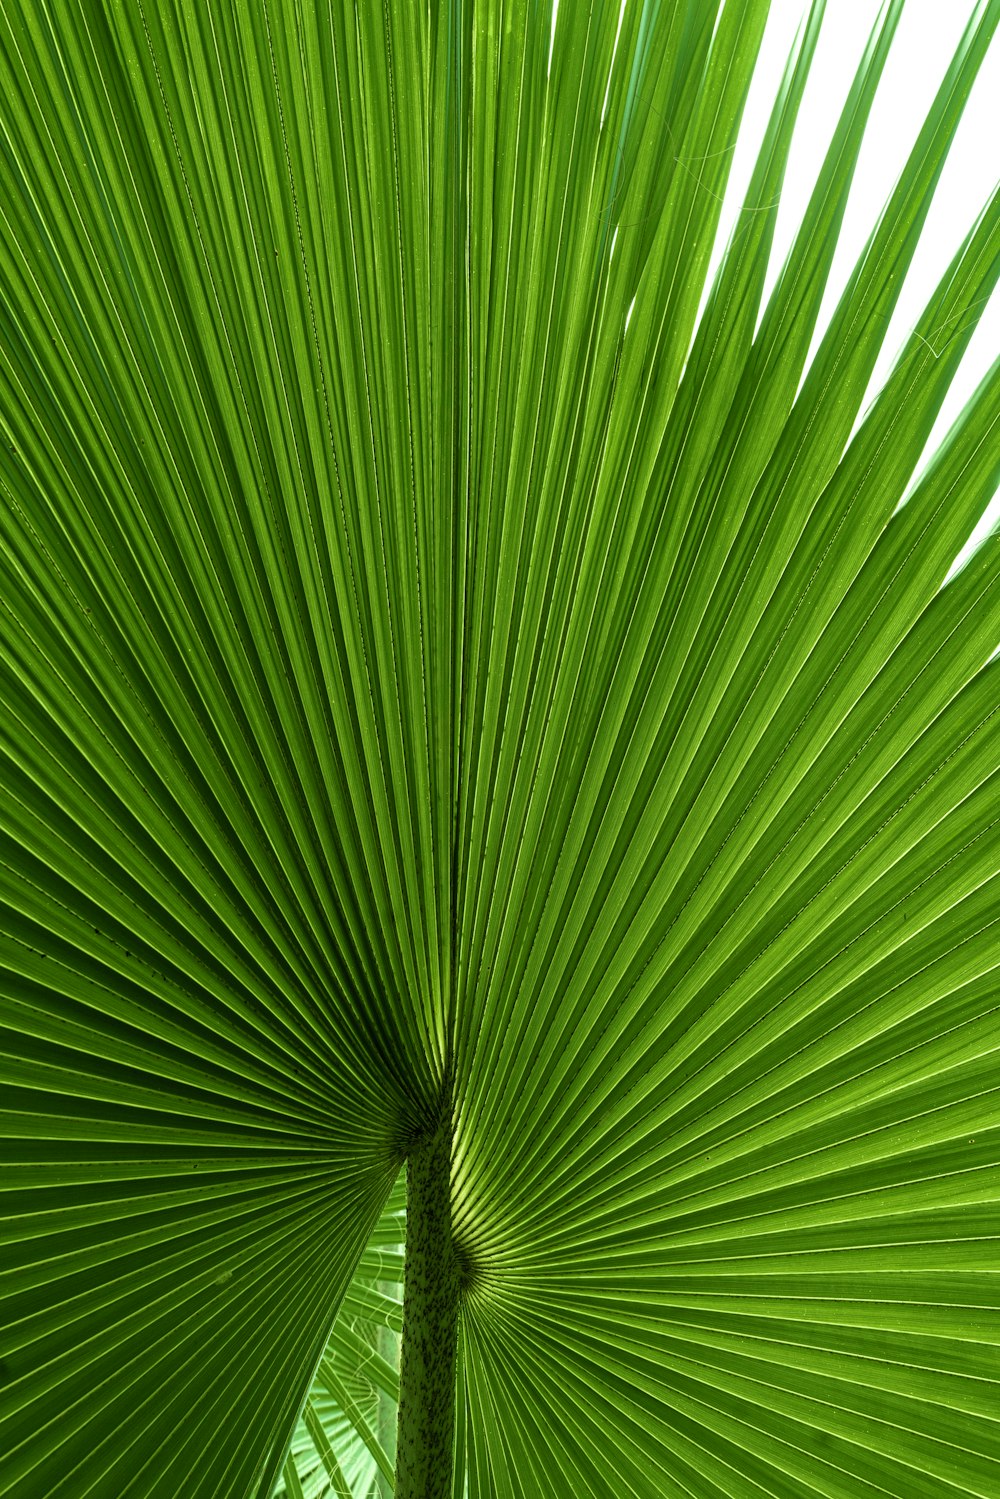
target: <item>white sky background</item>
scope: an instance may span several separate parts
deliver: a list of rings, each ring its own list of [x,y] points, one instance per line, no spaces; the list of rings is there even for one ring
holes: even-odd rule
[[[855,177],[820,324],[821,333],[914,142],[964,28],[977,7],[976,0],[907,0],[877,95]],[[956,136],[876,370],[869,398],[883,382],[904,339],[917,320],[934,287],[1000,177],[1000,33],[984,63]],[[803,214],[852,77],[880,8],[880,0],[830,0],[798,121],[779,211],[768,286],[769,291]],[[774,0],[732,167],[716,249],[720,255],[748,186],[756,153],[796,30],[807,8],[807,0]],[[927,448],[932,452],[1000,351],[1000,294],[985,307]],[[1000,518],[999,495],[976,533],[976,540]]]

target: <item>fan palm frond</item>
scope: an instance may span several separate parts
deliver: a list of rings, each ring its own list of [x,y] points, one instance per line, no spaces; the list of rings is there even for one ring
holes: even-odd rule
[[[883,5],[776,284],[764,294],[782,186],[806,78],[823,54],[823,0],[807,6],[724,257],[708,281],[732,155],[769,11],[767,0],[363,2],[28,0],[0,7],[0,878],[6,1134],[0,1490],[11,1499],[262,1499],[398,1493],[401,1499],[803,1499],[997,1499],[997,1383],[998,532],[953,566],[1000,484],[1000,361],[922,469],[920,459],[1000,266],[1000,194],[984,205],[870,405],[865,397],[968,94],[1000,22],[1000,0],[979,0],[893,191],[811,355],[859,150],[905,0]],[[410,1172],[404,1278],[401,1168]]]

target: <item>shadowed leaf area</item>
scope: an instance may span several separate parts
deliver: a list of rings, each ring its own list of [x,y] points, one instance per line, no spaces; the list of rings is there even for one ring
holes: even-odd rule
[[[563,0],[556,15],[533,0],[106,0],[0,2],[0,939],[5,1167],[0,1185],[0,1494],[26,1499],[948,1499],[1000,1497],[998,957],[1000,533],[951,568],[1000,484],[1000,362],[926,462],[920,456],[1000,266],[1000,196],[983,207],[874,399],[869,381],[972,82],[1000,21],[1000,0],[978,3],[895,187],[808,363],[856,159],[904,0],[882,8],[773,292],[764,283],[797,109],[810,67],[823,68],[822,0],[806,9],[723,260],[707,278],[768,0]]]

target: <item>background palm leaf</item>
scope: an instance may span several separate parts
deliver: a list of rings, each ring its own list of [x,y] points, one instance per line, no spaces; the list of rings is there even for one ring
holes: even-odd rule
[[[0,308],[3,998],[11,1170],[5,1179],[3,1494],[81,1496],[367,1493],[395,1387],[378,1326],[396,1314],[401,1162],[449,1090],[454,1113],[452,1225],[470,1284],[461,1304],[455,1496],[996,1496],[1000,1493],[997,1429],[997,634],[998,535],[949,573],[1000,481],[1000,366],[994,366],[914,485],[914,470],[1000,264],[1000,196],[985,205],[870,408],[864,395],[967,94],[1000,20],[999,0],[979,3],[905,168],[807,368],[851,177],[902,2],[885,4],[775,291],[761,304],[783,173],[824,6],[812,5],[785,73],[745,204],[698,319],[731,156],[768,11],[766,0],[562,5],[484,1],[463,6],[30,2],[0,12]]]
[[[393,1492],[392,1476],[399,1391],[399,1335],[402,1324],[401,1292],[403,1275],[404,1181],[399,1179],[338,1310],[337,1319],[317,1371],[286,1462],[283,1484],[276,1490],[275,1499],[298,1499],[295,1482],[312,1497],[341,1494],[373,1499]]]

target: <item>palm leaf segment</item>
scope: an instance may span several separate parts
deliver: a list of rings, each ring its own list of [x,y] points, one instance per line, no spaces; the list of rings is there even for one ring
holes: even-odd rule
[[[765,308],[761,291],[794,118],[822,16],[814,5],[789,64],[728,254],[696,321],[734,139],[766,18],[767,0],[569,5],[531,3],[96,5],[29,0],[0,21],[0,190],[4,1005],[13,1172],[6,1178],[4,1494],[258,1496],[301,1481],[284,1454],[330,1328],[412,1140],[448,1082],[454,1102],[453,1226],[472,1279],[461,1310],[456,1492],[487,1496],[995,1496],[1000,1490],[996,1429],[996,663],[999,536],[943,582],[998,482],[1000,373],[994,368],[900,507],[949,381],[1000,268],[1000,199],[985,207],[856,433],[865,390],[969,86],[1000,18],[996,0],[979,4],[918,141],[807,371],[805,362],[867,113],[902,5],[887,4],[866,52],[801,228]]]

